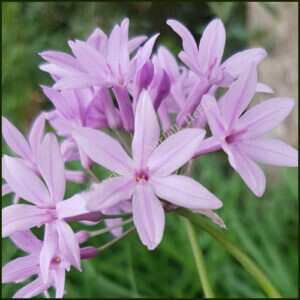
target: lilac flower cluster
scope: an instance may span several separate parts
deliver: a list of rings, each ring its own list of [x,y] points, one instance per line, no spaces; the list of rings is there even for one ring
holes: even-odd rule
[[[207,24],[198,46],[189,31],[178,21],[168,19],[167,24],[181,37],[183,49],[178,56],[184,65],[179,65],[170,51],[163,46],[159,46],[156,54],[151,55],[158,33],[150,38],[143,36],[128,39],[129,19],[124,19],[120,25],[115,25],[110,35],[106,35],[100,28],[96,28],[86,41],[68,41],[73,55],[55,51],[46,51],[39,54],[48,62],[39,67],[49,73],[55,82],[52,87],[41,86],[43,92],[54,106],[53,110],[40,113],[33,123],[27,140],[16,127],[3,117],[2,122],[2,134],[7,144],[18,157],[4,155],[2,159],[2,175],[6,183],[2,187],[2,195],[14,193],[13,203],[2,210],[2,237],[9,237],[15,245],[29,254],[6,264],[2,270],[2,283],[23,282],[36,273],[37,278],[19,290],[13,297],[32,297],[43,292],[48,296],[48,289],[54,285],[58,299],[64,295],[65,272],[73,266],[81,272],[81,260],[95,257],[100,251],[108,247],[112,242],[99,248],[81,245],[94,236],[109,231],[116,236],[116,241],[136,229],[142,243],[150,250],[155,249],[162,240],[165,224],[165,212],[178,207],[184,207],[207,216],[224,228],[224,222],[211,210],[221,208],[222,202],[202,185],[188,176],[192,161],[199,156],[223,149],[228,156],[230,164],[254,194],[259,197],[263,195],[266,183],[263,171],[254,161],[266,164],[294,167],[298,165],[298,151],[278,140],[261,136],[277,126],[288,116],[294,105],[294,100],[289,98],[271,98],[244,112],[256,92],[273,93],[271,88],[257,81],[257,66],[266,55],[265,49],[253,48],[239,52],[222,62],[226,36],[222,20],[216,19]],[[90,180],[90,188],[64,200],[67,180],[82,184]],[[81,231],[74,233],[68,222],[77,221],[94,226],[103,220],[107,228],[99,231]],[[92,171],[94,163],[112,171],[114,175],[100,182]],[[65,169],[65,163],[79,159],[83,169],[77,171]],[[44,226],[44,241],[38,239],[29,229]],[[44,133],[46,120],[60,138],[60,144],[54,133]],[[216,99],[216,91],[221,87],[227,89],[224,95]],[[124,233],[122,226],[132,222],[135,226]],[[210,128],[211,136],[206,138],[206,125]]]

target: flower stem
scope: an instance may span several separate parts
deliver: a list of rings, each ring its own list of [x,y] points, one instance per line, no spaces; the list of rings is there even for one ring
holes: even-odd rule
[[[270,298],[283,298],[280,294],[270,281],[265,275],[251,259],[249,256],[237,247],[218,229],[209,223],[201,216],[193,213],[187,209],[179,208],[174,211],[184,217],[188,219],[195,224],[212,236],[216,240],[234,257],[235,257],[250,274],[257,282],[265,292]]]
[[[118,237],[106,244],[98,248],[98,252],[100,252],[106,249],[117,242],[122,239],[128,235],[136,229],[134,225],[133,227],[128,230],[122,234],[122,235]]]
[[[129,223],[133,221],[133,219],[131,218],[127,220],[113,226],[98,230],[89,232],[90,237],[92,237],[106,233],[116,228],[118,228]]]
[[[92,178],[94,182],[99,183],[100,181],[98,177],[96,175],[92,170],[90,167],[88,170],[88,172]]]
[[[102,219],[109,219],[122,218],[131,217],[132,215],[132,213],[125,213],[121,214],[117,214],[111,215],[102,214]]]
[[[213,291],[209,282],[208,275],[206,270],[204,258],[200,247],[198,242],[197,241],[197,237],[194,228],[192,224],[189,220],[185,218],[184,221],[187,230],[191,245],[197,268],[200,280],[201,283],[203,288],[205,297],[208,298],[213,298],[215,297]]]

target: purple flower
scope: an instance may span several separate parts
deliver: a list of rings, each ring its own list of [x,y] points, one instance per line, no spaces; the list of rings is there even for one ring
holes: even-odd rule
[[[47,224],[45,231],[45,239],[44,243],[38,239],[32,234],[30,230],[22,231],[17,231],[10,235],[10,237],[16,246],[30,255],[17,258],[6,264],[2,269],[2,283],[7,283],[11,282],[20,283],[28,279],[33,275],[37,274],[38,276],[35,280],[21,288],[12,298],[31,298],[38,295],[43,292],[47,294],[47,289],[54,285],[56,292],[56,298],[62,298],[65,292],[64,290],[65,282],[65,270],[70,271],[70,262],[66,260],[63,254],[59,249],[59,241],[56,229],[52,224]],[[81,258],[85,258],[87,250],[90,252],[88,256],[93,252],[92,249],[87,249],[88,247],[80,249]],[[81,243],[81,233],[75,235],[79,243]],[[46,249],[43,245],[49,242],[51,246]],[[50,259],[44,260],[46,250]]]
[[[23,199],[34,205],[22,204],[16,204],[3,208],[2,213],[2,236],[6,237],[19,230],[26,230],[35,226],[40,226],[44,224],[48,224],[55,227],[58,235],[59,249],[67,260],[78,269],[80,269],[80,259],[79,246],[75,236],[71,228],[64,220],[65,218],[88,213],[84,206],[84,202],[81,197],[75,196],[67,200],[63,201],[66,185],[64,163],[61,156],[58,143],[54,134],[48,132],[45,136],[41,145],[37,161],[38,168],[46,184],[46,186],[32,170],[22,164],[18,158],[13,158],[5,155],[3,158],[3,175],[11,189]],[[44,253],[43,260],[44,264],[51,262],[52,233],[46,230],[45,237],[45,241],[42,252]]]
[[[286,144],[278,140],[261,136],[277,126],[285,119],[292,109],[294,105],[294,100],[290,98],[273,98],[265,101],[257,105],[242,115],[255,93],[257,82],[257,73],[255,63],[252,63],[248,68],[230,88],[220,100],[218,104],[213,97],[206,95],[203,100],[203,107],[213,136],[205,140],[199,147],[195,157],[205,153],[222,149],[227,153],[231,165],[239,174],[255,195],[259,197],[263,195],[265,189],[266,181],[263,171],[252,160],[266,164],[294,167],[298,165],[298,151]]]
[[[47,51],[40,54],[45,60],[50,61],[50,65],[40,67],[45,71],[49,72],[58,76],[57,81],[54,86],[55,89],[78,89],[96,86],[107,87],[112,87],[115,96],[117,101],[125,130],[133,131],[133,109],[126,86],[135,78],[137,72],[141,69],[148,60],[152,52],[153,47],[158,34],[149,39],[143,47],[139,48],[135,56],[130,60],[130,54],[146,39],[142,36],[128,42],[128,37],[129,19],[124,19],[120,25],[115,25],[108,39],[101,30],[93,33],[93,37],[89,38],[87,42],[77,40],[69,43],[75,58],[64,53],[52,51]]]
[[[42,140],[44,136],[45,118],[45,113],[41,113],[35,120],[32,125],[28,137],[28,142],[19,130],[10,122],[4,117],[2,117],[2,134],[7,144],[11,149],[11,150],[22,158],[18,160],[38,175],[41,176],[37,166],[37,161],[41,145]],[[85,182],[87,177],[84,172],[69,170],[65,170],[66,174],[66,179],[73,182],[81,183]],[[12,191],[6,186],[7,193]]]
[[[221,63],[225,45],[226,35],[224,25],[220,19],[215,19],[208,24],[204,30],[198,48],[193,37],[186,27],[176,20],[168,20],[167,23],[182,39],[183,45],[183,51],[179,52],[179,57],[194,73],[198,75],[198,84],[195,85],[188,98],[187,103],[180,112],[177,117],[177,123],[181,126],[186,125],[186,116],[197,108],[204,94],[208,93],[213,86],[227,87],[231,85],[234,79],[238,78],[248,65],[253,61],[257,64],[266,56],[266,50],[259,48],[255,48],[239,52],[229,58],[222,64]],[[263,91],[269,90],[269,88],[261,84],[258,88]]]
[[[137,105],[137,109],[135,117],[135,130],[132,145],[132,153],[133,159],[131,159],[118,142],[102,132],[87,128],[78,128],[73,132],[73,136],[85,153],[95,162],[115,172],[121,176],[108,179],[100,184],[98,194],[92,193],[93,196],[88,199],[87,208],[94,211],[106,209],[124,200],[132,198],[133,219],[139,235],[143,243],[150,249],[154,249],[161,241],[164,229],[165,221],[163,205],[159,198],[177,205],[193,209],[214,209],[219,208],[223,205],[217,198],[200,184],[189,177],[173,174],[176,170],[186,163],[194,154],[205,134],[203,129],[186,129],[179,132],[170,137],[157,147],[160,134],[159,125],[149,94],[145,90],[141,95]]]

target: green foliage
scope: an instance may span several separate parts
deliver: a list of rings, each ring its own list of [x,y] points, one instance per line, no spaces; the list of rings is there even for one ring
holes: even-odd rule
[[[131,19],[130,31],[132,35],[146,33],[150,35],[161,32],[158,42],[164,44],[176,54],[182,49],[180,40],[165,23],[167,18],[175,18],[183,22],[192,31],[198,42],[200,34],[209,20],[216,16],[221,17],[225,23],[227,35],[225,57],[240,49],[246,48],[249,42],[245,27],[245,3],[228,4],[222,3],[185,2],[167,3],[161,2],[143,3],[112,3],[31,2],[23,3],[2,3],[2,35],[3,39],[2,74],[2,113],[24,132],[28,131],[28,126],[39,110],[51,109],[51,105],[40,92],[39,84],[51,85],[50,77],[37,69],[42,60],[36,53],[49,49],[69,52],[67,44],[68,39],[85,39],[95,27],[99,26],[107,32],[126,15]],[[283,176],[276,183],[268,183],[265,195],[259,199],[252,194],[237,174],[228,165],[227,157],[221,153],[215,153],[198,158],[192,169],[192,176],[205,186],[224,202],[224,207],[218,211],[228,227],[226,234],[250,256],[266,274],[284,297],[297,297],[298,267],[298,221],[297,216],[298,200],[297,173],[295,169],[281,168]],[[148,251],[141,243],[135,232],[90,261],[83,261],[81,274],[73,268],[67,274],[65,298],[112,298],[139,297],[202,298],[203,294],[185,227],[181,217],[169,212],[166,216],[166,225],[164,239],[155,251]],[[217,243],[207,234],[197,230],[199,242],[203,251],[209,279],[217,297],[265,297],[263,291],[244,269]],[[12,259],[24,254],[15,247],[9,239],[4,239],[2,243],[2,266]],[[17,289],[23,286],[23,284],[6,284],[2,286],[2,298],[11,297]],[[92,245],[100,246],[114,238],[108,233],[103,236],[91,238]],[[88,186],[68,183],[66,198]],[[97,166],[94,170],[101,179],[110,175],[109,171]],[[91,227],[79,224],[71,224],[74,229],[88,229]],[[8,195],[3,198],[3,207],[10,203],[12,195]],[[67,166],[76,169],[80,168],[80,163],[72,163]],[[4,145],[3,153],[10,153]],[[99,224],[96,229],[101,228],[104,224]]]

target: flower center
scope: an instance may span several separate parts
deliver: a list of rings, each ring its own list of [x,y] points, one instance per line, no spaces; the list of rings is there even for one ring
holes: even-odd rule
[[[243,130],[237,131],[232,133],[227,136],[226,135],[225,141],[226,143],[231,144],[240,140],[241,140],[240,137],[243,134],[248,130],[245,129]]]
[[[136,176],[136,182],[141,183],[147,182],[149,178],[147,174],[144,172],[139,172],[141,173],[137,173]]]
[[[60,257],[54,257],[53,259],[52,257],[51,263],[56,265],[60,263],[61,261]]]

